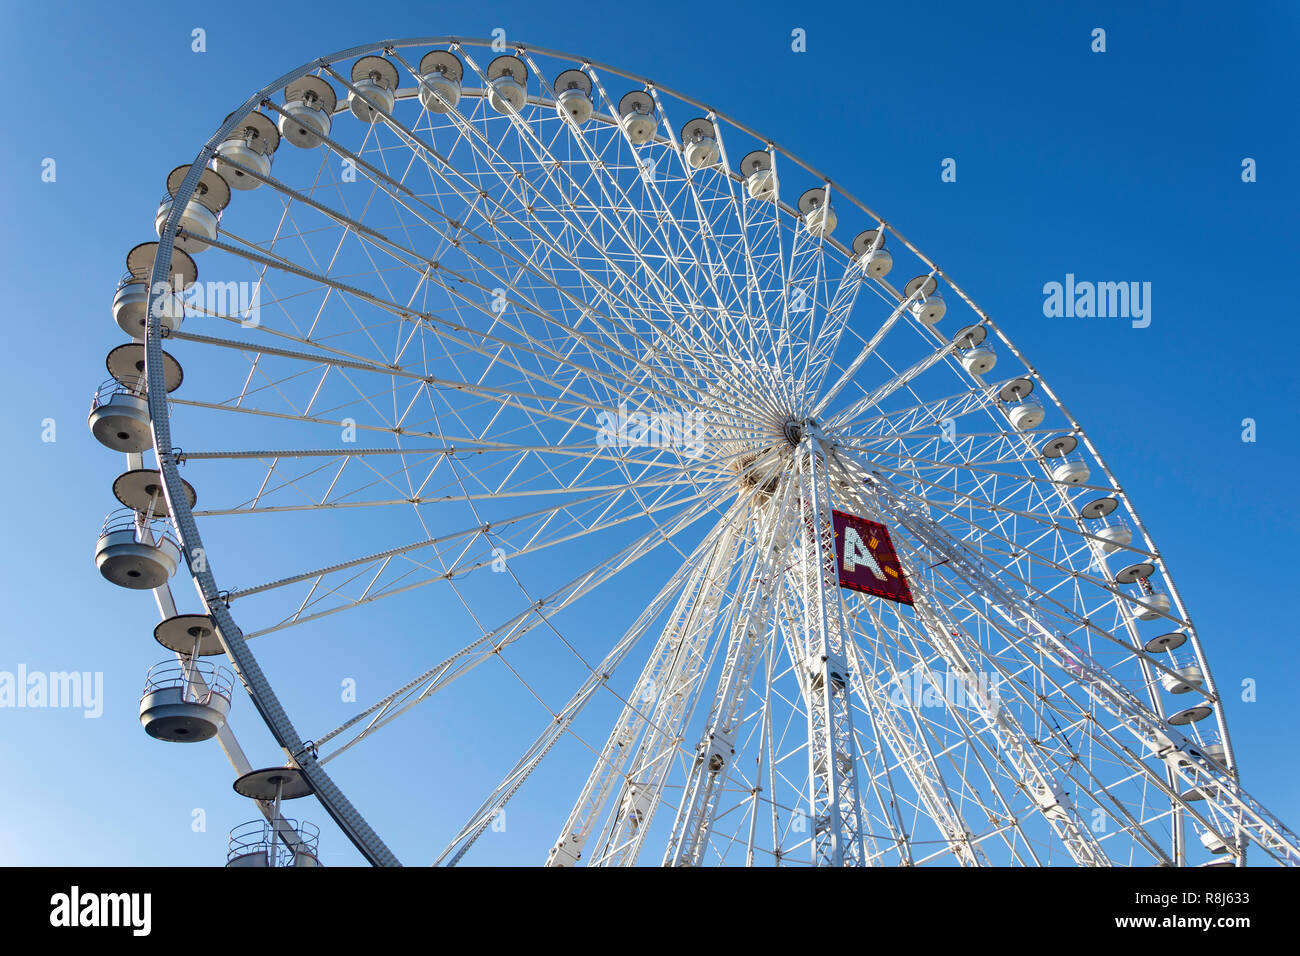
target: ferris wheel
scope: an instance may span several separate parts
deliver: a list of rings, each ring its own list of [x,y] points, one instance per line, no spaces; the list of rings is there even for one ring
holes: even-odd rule
[[[924,254],[852,194],[759,134],[692,99],[606,65],[521,45],[445,37],[384,42],[317,59],[258,90],[228,116],[195,159],[170,172],[152,240],[131,246],[112,312],[128,341],[113,348],[89,418],[96,438],[128,459],[95,551],[104,578],[154,595],[162,616],[154,637],[173,655],[149,671],[139,712],[146,732],[166,742],[218,740],[262,817],[231,834],[232,865],[316,865],[316,828],[282,814],[282,801],[312,795],[370,863],[469,863],[507,808],[522,805],[554,830],[546,865],[1232,865],[1300,862],[1300,839],[1243,789],[1206,652],[1161,554],[1088,434],[998,326]],[[493,775],[459,820],[381,835],[362,813],[372,806],[417,806],[424,797],[376,767],[471,756]],[[286,756],[283,767],[252,767],[228,723],[240,686]],[[368,677],[343,720],[302,687],[305,661]],[[191,576],[199,603],[186,611],[178,577]]]

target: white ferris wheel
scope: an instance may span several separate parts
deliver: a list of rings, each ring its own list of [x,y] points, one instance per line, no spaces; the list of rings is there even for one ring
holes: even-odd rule
[[[1300,839],[1242,788],[1221,701],[1198,635],[1159,550],[1089,436],[1011,341],[940,269],[864,203],[774,143],[702,104],[604,64],[529,47],[444,37],[377,43],[313,61],[256,91],[167,182],[153,241],[131,248],[112,312],[130,341],[113,348],[89,421],[98,440],[128,457],[95,556],[108,581],[153,593],[162,616],[154,637],[175,655],[150,670],[140,707],[143,728],[162,741],[218,740],[262,816],[231,834],[231,864],[316,865],[316,829],[282,814],[283,800],[312,794],[370,863],[468,862],[506,808],[524,804],[555,833],[546,865],[1231,865],[1300,862]],[[361,815],[368,805],[418,806],[421,796],[378,767],[471,753],[495,774],[462,820],[382,835]],[[241,685],[286,756],[283,767],[250,766],[226,719]],[[307,659],[347,675],[380,661],[342,722],[300,685]],[[174,585],[188,573],[198,596],[190,611]]]

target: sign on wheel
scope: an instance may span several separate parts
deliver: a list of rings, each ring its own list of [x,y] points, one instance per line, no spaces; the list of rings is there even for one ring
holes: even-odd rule
[[[887,528],[883,525],[861,517],[836,510],[831,514],[836,545],[839,582],[842,587],[871,594],[911,606],[914,602],[907,581],[895,552]]]

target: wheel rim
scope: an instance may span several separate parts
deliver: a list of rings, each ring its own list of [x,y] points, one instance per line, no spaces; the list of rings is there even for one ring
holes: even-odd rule
[[[1160,589],[1169,596],[1171,607],[1162,630],[1185,629],[1189,639],[1177,660],[1178,665],[1198,665],[1204,674],[1202,687],[1192,689],[1198,698],[1217,700],[1209,665],[1171,577],[1164,575],[1163,562],[1123,491],[1083,430],[1073,426],[1074,419],[996,325],[925,256],[849,194],[782,150],[768,146],[778,171],[779,205],[744,194],[744,178],[724,172],[693,170],[675,141],[674,124],[683,122],[682,105],[699,109],[715,127],[724,168],[754,147],[752,132],[688,98],[649,86],[657,104],[659,139],[646,151],[670,163],[666,167],[655,167],[656,174],[664,169],[664,187],[631,165],[608,164],[611,173],[593,179],[602,189],[584,188],[573,171],[586,168],[603,155],[586,141],[587,133],[574,133],[554,111],[554,94],[545,88],[540,98],[535,92],[538,80],[546,82],[560,71],[549,68],[555,61],[576,64],[594,78],[599,98],[592,123],[608,136],[603,147],[618,155],[637,156],[614,122],[619,98],[626,90],[605,88],[602,78],[616,77],[632,83],[648,84],[616,69],[533,48],[515,49],[530,69],[530,98],[521,113],[502,116],[494,113],[484,98],[467,89],[469,109],[464,99],[456,111],[435,116],[419,106],[413,61],[402,54],[408,47],[445,47],[462,54],[471,68],[466,71],[466,88],[475,74],[485,81],[486,59],[477,48],[488,46],[488,41],[469,41],[449,37],[400,42],[340,52],[319,60],[272,83],[241,106],[205,146],[181,185],[164,228],[153,282],[168,274],[171,249],[185,204],[188,202],[206,162],[242,116],[288,83],[316,70],[341,92],[338,115],[346,113],[347,70],[340,64],[366,54],[389,53],[407,71],[401,75],[405,97],[400,94],[394,112],[399,124],[383,120],[368,128],[346,115],[330,135],[337,142],[345,135],[341,128],[346,122],[360,140],[361,147],[350,152],[371,186],[396,185],[398,178],[382,172],[380,162],[404,142],[414,156],[419,150],[420,133],[426,133],[436,148],[440,132],[454,131],[463,141],[456,141],[480,158],[504,155],[504,143],[527,146],[535,151],[531,162],[520,160],[518,167],[502,161],[498,170],[489,163],[479,169],[449,161],[443,170],[448,181],[454,179],[466,186],[477,178],[481,186],[501,184],[501,193],[477,197],[489,201],[476,210],[474,201],[464,219],[464,243],[483,242],[473,223],[491,230],[496,245],[486,241],[477,260],[467,253],[458,261],[455,251],[439,256],[438,270],[446,276],[456,263],[474,263],[477,274],[459,276],[481,295],[504,289],[509,310],[521,310],[524,319],[513,327],[484,299],[473,305],[487,328],[471,328],[465,322],[443,320],[426,331],[425,323],[437,318],[428,310],[393,297],[384,283],[356,284],[360,281],[381,279],[381,269],[337,279],[310,268],[320,263],[288,259],[275,250],[284,240],[301,242],[306,251],[308,227],[278,228],[271,243],[232,242],[228,234],[217,247],[252,266],[260,287],[273,289],[271,303],[281,307],[286,318],[303,289],[318,288],[359,308],[365,305],[385,314],[384,324],[359,320],[357,324],[364,331],[416,320],[419,342],[469,348],[487,363],[491,348],[554,362],[556,368],[586,375],[585,384],[592,391],[583,402],[566,400],[558,378],[534,372],[530,367],[514,368],[532,393],[517,389],[518,382],[488,385],[468,381],[471,376],[461,369],[465,382],[437,376],[433,383],[425,379],[439,363],[425,359],[413,379],[411,368],[385,369],[379,358],[397,366],[417,333],[396,339],[396,351],[366,356],[337,344],[344,335],[329,339],[328,325],[318,337],[313,333],[293,335],[288,325],[259,324],[239,341],[245,348],[234,347],[225,337],[182,330],[174,338],[233,355],[253,354],[251,371],[285,367],[299,363],[322,373],[317,395],[342,380],[357,396],[338,408],[372,406],[382,390],[372,393],[357,388],[350,377],[389,374],[397,382],[399,370],[404,383],[390,390],[396,414],[397,398],[441,387],[474,396],[479,405],[446,403],[446,411],[465,425],[475,422],[471,410],[495,401],[497,412],[489,421],[497,420],[503,408],[528,417],[528,425],[543,438],[555,436],[546,430],[558,425],[576,426],[580,409],[616,414],[621,410],[611,399],[630,397],[613,386],[641,387],[649,400],[675,400],[683,418],[694,415],[704,422],[709,449],[704,465],[681,447],[642,446],[627,448],[626,460],[602,473],[623,478],[623,487],[572,483],[570,488],[585,491],[593,508],[628,495],[622,507],[639,508],[641,517],[664,521],[676,542],[685,531],[674,524],[704,515],[727,515],[739,522],[737,509],[726,510],[730,498],[752,501],[771,474],[763,472],[761,481],[736,481],[735,468],[748,480],[759,467],[749,457],[789,438],[809,418],[825,425],[826,440],[801,458],[803,442],[788,442],[790,463],[773,472],[781,477],[768,493],[775,498],[792,481],[786,474],[803,474],[798,481],[806,505],[812,488],[823,480],[828,490],[834,480],[876,474],[879,487],[895,489],[864,496],[859,489],[840,489],[841,505],[851,501],[859,512],[903,523],[897,508],[910,505],[925,508],[928,522],[961,538],[979,534],[967,543],[995,555],[999,548],[1012,553],[1003,569],[1030,568],[1039,576],[1012,575],[1023,589],[1020,596],[1045,606],[1060,600],[1061,579],[1078,589],[1092,587],[1049,609],[1066,623],[1088,616],[1090,625],[1078,625],[1086,640],[1086,659],[1072,658],[1050,636],[1043,636],[1038,657],[1043,658],[1043,648],[1057,651],[1057,659],[1050,664],[1027,656],[1016,665],[1032,676],[1028,684],[1036,694],[1060,694],[1057,708],[1029,704],[1034,693],[1020,690],[1015,671],[981,654],[979,637],[963,650],[942,659],[948,668],[961,659],[980,660],[988,667],[988,673],[1006,681],[1023,714],[1038,721],[1032,729],[1037,742],[1041,738],[1054,742],[1043,767],[1078,765],[1081,749],[1059,726],[1053,728],[1043,718],[1068,723],[1103,711],[1085,687],[1095,665],[1112,675],[1125,669],[1119,681],[1155,712],[1167,716],[1177,710],[1160,690],[1159,679],[1172,669],[1134,651],[1155,635],[1149,624],[1138,625],[1130,596],[1133,591],[1113,582],[1109,576],[1121,566],[1139,560],[1153,561],[1160,575]],[[921,713],[911,701],[903,701],[919,741],[908,742],[903,724],[892,726],[886,711],[867,704],[858,707],[866,737],[855,744],[865,794],[862,822],[865,843],[879,846],[881,833],[910,832],[913,824],[890,812],[886,794],[898,795],[897,772],[870,757],[891,754],[899,761],[916,763],[903,773],[914,792],[902,805],[909,805],[917,819],[927,818],[932,847],[921,852],[905,844],[886,849],[863,849],[864,862],[923,862],[929,859],[952,858],[964,863],[987,862],[987,849],[998,845],[1011,862],[1055,862],[1048,849],[1056,839],[1076,862],[1188,862],[1183,828],[1190,822],[1223,832],[1234,848],[1234,860],[1244,862],[1244,839],[1215,812],[1199,812],[1185,801],[1165,799],[1167,809],[1158,810],[1148,798],[1116,795],[1119,783],[1109,783],[1102,775],[1159,767],[1169,787],[1177,789],[1180,780],[1157,753],[1132,762],[1123,757],[1118,735],[1102,735],[1088,740],[1110,755],[1089,756],[1086,774],[1065,775],[1077,792],[1073,809],[1057,813],[1070,819],[1065,829],[1055,826],[1050,811],[1061,804],[1059,794],[1048,794],[1047,805],[1032,796],[1027,804],[1023,799],[1018,808],[1033,807],[1040,812],[1040,830],[1004,826],[995,818],[1016,816],[1005,785],[1018,778],[1062,783],[1046,770],[1027,773],[1025,767],[1033,764],[1029,756],[1000,770],[991,766],[1016,748],[1003,741],[997,748],[968,744],[967,758],[985,758],[991,767],[982,769],[990,793],[980,797],[967,777],[959,774],[958,794],[945,802],[941,789],[951,789],[952,779],[935,769],[935,749],[950,757],[956,746],[945,734],[972,735],[961,714],[941,703],[942,715],[950,722],[941,726],[935,714]],[[161,333],[156,319],[150,319],[146,346],[149,402],[155,433],[155,445],[166,490],[191,573],[262,716],[279,743],[308,776],[324,806],[371,863],[393,863],[396,859],[325,772],[314,750],[344,734],[355,722],[316,740],[314,744],[302,741],[263,674],[228,606],[233,602],[297,586],[310,586],[328,576],[400,562],[417,549],[372,547],[344,569],[337,560],[310,567],[256,586],[223,593],[210,569],[196,520],[232,519],[239,501],[233,507],[192,510],[184,499],[178,465],[187,462],[253,460],[253,457],[235,459],[228,452],[200,451],[178,457],[172,445],[168,401],[162,387]],[[941,321],[947,336],[910,315],[902,307],[904,296],[884,279],[854,280],[844,235],[831,240],[811,236],[800,227],[792,200],[818,180],[845,221],[851,207],[860,220],[853,230],[877,229],[888,233],[896,252],[899,245],[914,257],[917,271],[932,274],[953,295],[953,310]],[[872,679],[905,673],[911,666],[928,667],[931,674],[939,673],[934,649],[921,650],[934,641],[933,627],[914,617],[910,635],[901,611],[891,618],[892,607],[868,599],[845,598],[846,633],[862,638],[868,647],[852,647],[850,667],[862,685],[857,692],[866,701],[882,691],[865,686]],[[367,422],[363,417],[353,423],[363,431],[397,428],[395,448],[354,448],[335,456],[343,461],[393,455],[402,459],[418,453],[426,460],[456,461],[455,453],[470,451],[483,460],[497,454],[508,463],[508,454],[531,456],[553,475],[571,473],[577,462],[597,462],[599,456],[589,446],[564,442],[527,446],[497,442],[510,450],[492,449],[484,426],[462,429],[466,434],[435,448],[437,438],[447,438],[447,427],[409,429],[377,417]],[[1023,376],[1045,399],[1049,418],[1027,434],[1040,441],[1064,432],[1076,437],[1088,464],[1096,467],[1084,484],[1069,489],[1050,480],[1049,461],[1036,454],[1033,442],[1008,424],[1002,405],[992,396],[1004,383]],[[925,547],[917,534],[894,532],[900,554],[920,583],[925,571],[933,575],[923,583],[936,606],[946,606],[952,619],[936,617],[939,626],[965,632],[967,625],[952,616],[952,609],[963,609],[989,636],[1006,635],[985,612],[979,612],[965,592],[970,579],[945,578],[950,570],[927,567],[936,555]],[[1079,507],[1090,496],[1111,496],[1117,499],[1134,532],[1131,544],[1109,555],[1099,551],[1101,542],[1068,528],[1055,528],[1049,555],[1041,554],[1048,507],[1054,522],[1063,511],[1079,530],[1092,526],[1079,517]],[[994,333],[997,349],[1005,355],[1003,364],[981,379],[970,376],[958,364],[950,336],[959,324],[981,325]],[[658,194],[662,200],[660,211],[673,212],[681,246],[671,248],[671,235],[646,229],[645,242],[639,242],[631,225],[621,229],[611,210],[623,211],[621,204],[639,184],[646,199]],[[681,227],[692,205],[701,219],[713,226],[724,221],[705,211],[704,200],[732,198],[743,238],[743,269],[734,265],[741,259],[729,259],[717,229],[712,236],[697,236],[697,247]],[[525,527],[512,529],[484,513],[485,502],[503,500],[466,491],[466,476],[478,479],[490,476],[486,469],[476,472],[467,469],[452,482],[464,489],[456,503],[491,530],[479,534],[481,544],[495,540],[514,545],[508,552],[507,566],[531,552],[518,545],[525,534]],[[574,227],[578,209],[571,206],[572,220],[554,203],[564,190],[554,186],[568,179],[574,197],[602,196],[607,208],[593,201],[588,211],[611,230],[604,234],[606,281],[594,273],[595,255],[586,263],[578,253],[600,245],[593,229],[577,230],[566,246],[564,230]],[[372,251],[381,250],[408,269],[422,263],[414,244],[401,240],[413,228],[411,220],[386,230],[369,227],[364,217],[355,218],[339,207],[336,223],[342,233],[350,227],[370,240]],[[610,809],[610,819],[593,827],[609,863],[636,859],[613,835],[620,828],[637,850],[643,844],[650,829],[650,813],[628,838],[628,813]],[[518,174],[526,167],[530,170],[517,181],[521,183],[515,198],[531,196],[536,207],[544,198],[551,203],[552,221],[534,210],[527,232],[512,233],[507,226],[497,224],[491,208],[508,211],[511,198],[509,173]],[[773,832],[772,846],[760,847],[752,833],[747,841],[751,857],[755,850],[793,862],[794,852],[812,846],[813,838],[783,841],[775,835],[782,825],[788,830],[792,820],[782,820],[783,807],[772,810]],[[431,214],[430,206],[439,205],[447,213],[466,198],[453,190],[406,197],[399,188],[388,194],[401,199],[407,211]],[[321,192],[316,184],[291,192],[278,180],[275,167],[259,193],[274,191],[299,212],[324,212],[311,204]],[[500,800],[487,801],[443,853],[443,861],[455,861],[486,827],[486,815]],[[758,269],[750,240],[758,241],[760,227],[767,226],[775,238],[770,238],[778,252],[789,251],[790,262],[781,261],[781,270]],[[862,317],[854,309],[861,292],[875,293],[887,318],[883,326],[864,324],[864,335],[849,320]],[[1220,705],[1213,708],[1216,734],[1203,736],[1197,724],[1191,738],[1200,744],[1221,743],[1227,768],[1234,766],[1226,724]],[[883,351],[895,331],[909,334],[909,343],[928,347],[913,355],[913,364],[892,363]],[[1115,839],[1114,831],[1099,840],[1081,825],[1086,810],[1098,811],[1130,835],[1128,840]],[[935,438],[933,427],[949,417],[954,421],[981,416],[989,422],[989,433],[965,430]],[[915,391],[923,384],[934,388],[936,375],[954,386],[965,382],[965,390],[934,407],[934,400]],[[529,241],[534,250],[568,251],[567,265],[540,265],[523,254]],[[710,307],[692,281],[710,272],[715,281],[709,289],[724,308],[702,315],[692,313]],[[361,499],[330,498],[334,485],[309,510],[323,514],[339,511],[344,504],[358,508]],[[904,391],[926,406],[926,418],[882,403]],[[312,470],[304,470],[292,481],[260,493],[252,500],[261,501],[293,487],[296,491],[315,478]],[[457,299],[470,308],[464,292],[447,284],[453,280],[423,278],[428,289],[438,288],[449,303]],[[755,522],[749,533],[752,539],[773,535],[780,520],[754,519],[752,503],[744,521]],[[768,648],[768,679],[780,668],[779,626],[771,634]],[[569,296],[562,282],[554,281],[561,274],[580,275],[585,297]],[[580,345],[574,345],[574,352],[557,351],[556,343],[567,333],[580,343],[590,366],[574,358]],[[775,781],[767,798],[752,797],[755,781],[748,780],[754,820],[764,802],[777,808]],[[291,416],[300,426],[337,427],[343,423],[306,414]],[[969,827],[964,810],[976,805],[991,818],[987,827]],[[1111,623],[1095,623],[1098,595],[1108,595]],[[805,321],[790,296],[810,291],[812,306]],[[301,372],[281,379],[265,376],[275,388],[302,387]],[[480,280],[507,274],[506,266],[514,265],[520,277],[495,287]],[[557,156],[559,138],[545,140],[540,131],[548,135],[568,131],[568,157]],[[427,505],[452,504],[454,495],[420,497],[415,512]],[[949,493],[964,504],[953,509],[937,509],[936,494]],[[699,250],[718,251],[726,281],[717,282],[718,271]],[[554,312],[542,307],[543,278],[551,277]],[[639,794],[623,792],[614,802],[645,814],[636,802]],[[375,709],[410,700],[410,687],[382,700]],[[396,453],[408,433],[426,446],[414,452]],[[664,197],[668,184],[681,186],[683,203],[679,208]],[[369,508],[402,507],[402,497],[370,500]],[[411,685],[420,686],[438,669],[457,666],[444,658]],[[991,506],[997,523],[974,520],[974,509]],[[561,509],[544,510],[527,529],[543,527]],[[674,254],[696,253],[689,269],[673,266]],[[682,556],[707,557],[709,548],[677,547]],[[860,350],[871,349],[861,369],[845,360]],[[637,283],[630,280],[640,275],[646,288],[645,300],[639,301],[628,290],[636,290]],[[927,765],[947,786],[936,788],[926,783]],[[1024,474],[996,474],[995,466],[1020,465]],[[633,524],[635,510],[614,513],[620,524]],[[789,793],[799,793],[807,788],[807,780],[786,782]],[[658,780],[654,806],[666,803],[664,788],[668,785]],[[257,505],[245,510],[270,515],[277,505]],[[899,431],[911,415],[912,425],[925,421],[929,434],[912,427]],[[645,250],[658,246],[663,260],[657,266]],[[691,349],[692,337],[679,329],[702,336],[704,348]],[[592,301],[609,306],[609,314],[595,317]],[[250,635],[263,636],[282,627],[251,628]],[[793,183],[789,189],[779,185],[782,165]],[[770,780],[775,753],[771,739],[767,743]],[[852,369],[841,390],[834,384],[847,367]],[[392,482],[392,472],[361,487]],[[680,351],[673,359],[661,357],[666,345]],[[710,838],[721,841],[726,829],[710,828]],[[665,862],[683,862],[670,845]],[[199,409],[191,400],[174,398],[175,405]],[[628,305],[630,318],[625,319],[612,307]],[[655,369],[656,378],[637,375],[640,368]],[[513,783],[500,792],[508,800],[518,786]],[[437,162],[439,156],[424,148],[426,163]],[[797,651],[787,653],[787,667],[792,672]],[[486,136],[488,130],[504,134],[499,143]],[[1029,504],[1023,510],[1013,506],[1023,494]],[[879,343],[871,345],[875,332],[888,329]],[[657,501],[636,493],[656,489]],[[340,154],[333,147],[318,147],[327,156]],[[565,406],[575,410],[567,417],[554,411]],[[742,139],[744,147],[728,146],[729,138]],[[605,184],[616,185],[623,191],[614,197]],[[422,519],[427,538],[439,538]],[[758,277],[758,288],[751,294],[749,278]],[[405,113],[419,118],[409,124],[400,120]],[[361,711],[358,721],[383,710]],[[637,307],[658,301],[659,311]],[[845,398],[837,406],[826,390]],[[877,415],[866,415],[869,396]],[[710,863],[707,852],[691,859]],[[250,395],[247,384],[240,393],[241,402]],[[722,633],[727,621],[720,617],[715,621]],[[734,808],[743,819],[743,798]],[[868,380],[863,369],[871,368],[877,375]],[[634,218],[639,213],[634,203],[627,209]],[[890,394],[874,391],[884,382]],[[560,159],[552,174],[546,164]],[[518,584],[519,590],[530,597],[533,591]],[[678,839],[675,823],[668,840]],[[952,472],[946,483],[934,478]],[[790,703],[790,713],[799,713],[799,705]],[[700,515],[688,510],[701,502]],[[1200,702],[1192,699],[1179,700],[1185,706]],[[393,140],[381,145],[381,137],[390,134]],[[599,133],[591,133],[592,142],[600,143]],[[288,278],[268,280],[273,272]],[[300,352],[310,345],[310,360]],[[526,498],[518,488],[511,498]],[[274,106],[262,110],[275,118]],[[544,397],[537,388],[554,389]],[[753,724],[751,730],[758,730],[761,750],[761,727]],[[938,412],[946,408],[953,414],[942,417]],[[215,414],[217,402],[204,409]],[[961,450],[979,445],[978,453]],[[275,449],[293,449],[288,445],[272,445]],[[760,207],[746,220],[750,207]],[[402,470],[408,478],[414,465]],[[711,808],[726,817],[725,808]],[[313,572],[330,567],[327,575]],[[881,809],[869,809],[873,799]],[[667,332],[661,318],[669,318]],[[1023,561],[1013,555],[1023,550]],[[528,206],[520,200],[518,212]],[[632,474],[637,465],[645,471]],[[433,480],[432,466],[426,480]],[[952,312],[963,311],[960,320]]]

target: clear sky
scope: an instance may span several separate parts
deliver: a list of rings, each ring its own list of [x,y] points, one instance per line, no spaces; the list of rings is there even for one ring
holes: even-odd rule
[[[370,40],[421,35],[506,36],[616,65],[712,104],[823,170],[881,212],[971,294],[1046,377],[1097,443],[1159,545],[1198,627],[1226,705],[1244,785],[1295,828],[1300,826],[1296,741],[1300,733],[1300,648],[1294,623],[1298,396],[1293,315],[1300,291],[1295,220],[1300,143],[1293,121],[1300,6],[1294,3],[826,3],[385,3],[65,4],[4,2],[0,9],[0,53],[8,83],[0,157],[0,257],[10,372],[8,466],[0,471],[6,515],[0,669],[103,672],[104,714],[0,709],[0,863],[209,864],[222,862],[227,829],[254,814],[230,789],[230,769],[215,746],[180,748],[146,738],[135,715],[145,668],[163,656],[150,635],[158,616],[149,597],[111,587],[95,572],[91,551],[121,459],[91,440],[84,419],[108,349],[121,340],[108,308],[127,248],[148,238],[167,171],[191,158],[213,129],[253,90],[303,61]],[[428,805],[382,808],[406,832],[441,806],[436,795],[500,772],[433,743],[419,752],[390,752],[374,771],[393,774],[395,790],[430,793]],[[1045,318],[1042,286],[1065,278],[1151,282],[1152,324],[1141,330],[1120,319]],[[542,858],[560,822],[521,811],[512,821],[530,849],[488,849],[486,859]],[[255,765],[281,759],[243,697],[231,719]],[[324,861],[343,865],[359,859],[316,806],[304,814],[322,825]],[[302,682],[338,686],[330,663],[302,654]],[[465,700],[476,733],[493,734],[493,716],[481,701]],[[206,29],[207,53],[191,53],[192,28]],[[793,29],[806,29],[807,53],[791,52]],[[944,159],[956,159],[957,182],[940,181]],[[1106,29],[1106,53],[1090,51],[1096,27]],[[42,182],[43,159],[56,160],[57,181]],[[1257,182],[1242,182],[1243,159],[1257,163]],[[1242,441],[1244,418],[1256,421],[1257,441]],[[1255,681],[1256,700],[1239,700],[1244,680]],[[55,421],[55,442],[42,441],[45,419]],[[194,831],[194,810],[204,810],[207,830]]]

